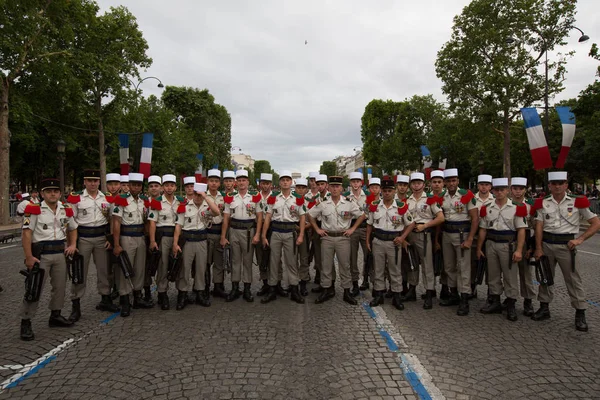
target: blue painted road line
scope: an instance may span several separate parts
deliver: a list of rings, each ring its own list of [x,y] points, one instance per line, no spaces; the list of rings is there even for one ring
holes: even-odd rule
[[[35,373],[39,370],[43,368],[49,363],[55,359],[57,357],[53,355],[46,358],[46,359],[42,361],[36,366],[30,370],[25,374],[19,378],[12,382],[6,386],[7,390],[9,388],[16,387],[19,383]]]

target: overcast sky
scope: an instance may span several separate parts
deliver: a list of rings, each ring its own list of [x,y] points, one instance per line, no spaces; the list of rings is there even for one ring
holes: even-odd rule
[[[186,86],[209,89],[217,101],[227,108],[232,117],[232,144],[256,159],[268,159],[275,170],[288,169],[305,173],[318,169],[322,161],[353,153],[353,147],[361,146],[360,125],[365,106],[374,98],[400,101],[415,95],[433,94],[440,102],[445,100],[434,66],[437,53],[450,36],[453,18],[470,2],[466,0],[282,1],[132,0],[97,0],[104,12],[111,6],[124,5],[135,15],[148,43],[153,65],[142,77],[151,75],[159,77],[165,85]],[[592,38],[585,44],[578,44],[579,33],[572,30],[568,45],[563,50],[578,50],[567,66],[566,90],[555,99],[574,97],[593,81],[598,62],[587,56],[592,42],[600,43],[600,0],[579,0],[576,25]],[[160,96],[160,89],[150,80],[141,85],[147,95],[152,93]]]

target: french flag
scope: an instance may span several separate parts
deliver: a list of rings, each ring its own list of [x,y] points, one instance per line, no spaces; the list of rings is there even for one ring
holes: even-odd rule
[[[202,183],[206,183],[202,181],[203,177],[203,154],[199,153],[196,157],[198,161],[198,166],[196,171],[195,172],[195,176],[196,182]]]
[[[129,161],[128,163],[129,155],[129,134],[119,134],[118,136],[119,140],[119,144],[120,148],[119,149],[120,163],[121,175],[127,175],[129,172]]]
[[[522,108],[521,111],[523,117],[531,154],[533,161],[535,171],[552,167],[552,161],[549,149],[546,140],[539,116],[535,108]]]
[[[575,115],[571,111],[570,107],[566,106],[560,107],[555,107],[562,125],[563,132],[562,141],[562,147],[555,166],[557,168],[563,168],[565,163],[572,144],[576,128],[575,121]]]
[[[144,133],[142,141],[142,147],[140,159],[140,165],[139,172],[143,174],[145,178],[149,178],[151,170],[152,150],[153,139],[154,133]]]

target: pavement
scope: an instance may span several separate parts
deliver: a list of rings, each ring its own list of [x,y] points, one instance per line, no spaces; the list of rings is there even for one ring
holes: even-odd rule
[[[335,299],[320,305],[314,304],[315,294],[309,294],[306,304],[299,305],[281,297],[270,304],[248,303],[241,299],[231,303],[215,298],[210,308],[191,305],[182,311],[175,311],[176,290],[170,289],[171,310],[133,310],[129,318],[94,310],[99,297],[95,292],[95,270],[91,267],[88,279],[89,286],[82,301],[83,318],[73,328],[49,328],[47,323],[49,290],[47,286],[32,325],[37,339],[26,343],[19,339],[18,308],[23,295],[22,252],[19,241],[0,245],[0,282],[5,289],[0,295],[0,336],[0,399],[99,399],[116,398],[139,399],[235,399],[239,398],[304,399],[597,399],[600,388],[600,279],[599,273],[600,235],[596,235],[579,247],[578,260],[590,305],[587,314],[589,333],[574,330],[574,311],[571,307],[561,274],[557,274],[555,299],[551,306],[552,319],[538,323],[521,315],[522,301],[518,303],[519,321],[510,323],[503,315],[482,315],[478,311],[485,301],[486,286],[479,288],[479,299],[471,301],[471,313],[466,317],[457,317],[455,307],[422,310],[422,301],[407,303],[404,311],[395,310],[388,299],[382,307],[369,308],[370,293],[365,292],[359,299],[363,304],[351,306],[343,302],[339,285]],[[63,315],[70,314],[70,303],[67,299]]]

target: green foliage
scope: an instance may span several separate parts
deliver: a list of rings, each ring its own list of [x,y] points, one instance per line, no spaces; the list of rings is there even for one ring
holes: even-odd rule
[[[323,162],[319,169],[320,174],[324,174],[328,176],[333,176],[337,175],[337,166],[335,162],[331,161],[323,161]]]

